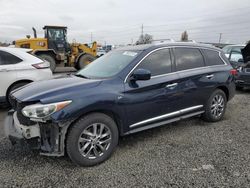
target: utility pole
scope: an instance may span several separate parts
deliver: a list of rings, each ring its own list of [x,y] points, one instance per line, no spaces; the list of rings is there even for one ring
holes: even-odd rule
[[[218,33],[220,34],[219,39],[219,45],[221,43],[222,33]]]
[[[144,33],[144,27],[142,23],[141,32],[142,37]]]
[[[93,40],[93,35],[91,31],[91,44]]]

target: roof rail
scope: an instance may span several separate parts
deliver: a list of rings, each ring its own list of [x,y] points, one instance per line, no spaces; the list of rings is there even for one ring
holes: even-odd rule
[[[179,42],[185,42],[198,43],[194,40],[189,40],[185,41],[176,41]]]
[[[175,42],[175,40],[173,39],[155,39],[157,40],[152,40],[151,44],[162,44],[166,43]]]

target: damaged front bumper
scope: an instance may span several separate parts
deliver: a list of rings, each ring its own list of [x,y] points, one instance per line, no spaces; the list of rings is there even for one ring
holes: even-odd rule
[[[64,146],[65,146],[64,142],[67,129],[70,124],[69,122],[63,123],[44,122],[37,122],[36,124],[27,126],[20,123],[17,117],[17,113],[13,110],[10,110],[5,120],[4,126],[5,130],[5,134],[10,140],[13,145],[17,143],[26,144],[31,148],[40,150],[40,154],[48,156],[64,156]]]

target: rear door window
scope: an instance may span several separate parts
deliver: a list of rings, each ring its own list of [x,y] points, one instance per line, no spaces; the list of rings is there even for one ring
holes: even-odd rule
[[[223,65],[224,63],[220,56],[218,51],[211,50],[205,49],[203,51],[206,57],[206,65],[208,66],[219,65]]]
[[[8,65],[20,63],[22,60],[19,58],[7,52],[3,51],[0,50],[0,65]]]
[[[174,49],[174,51],[176,62],[176,70],[179,71],[191,69],[202,67],[204,67],[205,66],[204,59],[199,49],[193,48],[182,47],[178,47]]]
[[[154,52],[147,56],[140,64],[137,68],[138,69],[145,69],[150,71],[152,76],[154,76],[166,74],[171,72],[171,65],[172,67],[170,51],[169,49],[162,49]]]

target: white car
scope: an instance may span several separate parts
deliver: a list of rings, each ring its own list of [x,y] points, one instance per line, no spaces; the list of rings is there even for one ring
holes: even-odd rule
[[[106,50],[101,49],[97,50],[97,57],[100,57],[106,54],[108,52],[104,51]]]
[[[6,47],[0,47],[0,102],[8,102],[8,97],[11,91],[26,84],[36,81],[48,79],[52,79],[52,73],[49,67],[49,63],[32,55],[28,53],[32,50],[28,49],[14,48]]]

